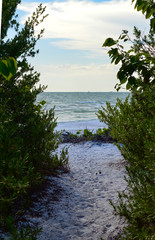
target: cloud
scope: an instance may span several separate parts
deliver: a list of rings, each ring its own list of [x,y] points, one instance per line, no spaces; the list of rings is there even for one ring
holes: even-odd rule
[[[69,92],[80,91],[78,92],[85,91],[95,91],[99,92],[110,91],[115,91],[114,87],[117,82],[116,75],[117,70],[118,72],[118,66],[109,64],[99,64],[101,65],[93,64],[84,65],[72,64],[66,64],[62,65],[44,65],[38,66],[38,70],[42,72],[41,76],[41,80],[40,83],[45,85],[49,85],[46,91],[58,91]]]
[[[42,50],[42,57],[44,64],[39,63],[40,59],[34,61],[35,69],[41,72],[41,84],[48,85],[47,91],[109,91],[114,91],[114,87],[117,82],[116,76],[119,66],[108,64],[106,52],[102,47],[104,40],[108,37],[118,38],[122,31],[122,29],[127,29],[132,33],[134,25],[142,29],[147,30],[149,25],[143,15],[135,10],[133,5],[131,5],[131,0],[115,0],[99,2],[95,2],[87,0],[83,0],[79,1],[75,0],[67,0],[63,1],[55,1],[44,3],[43,6],[47,6],[46,11],[49,15],[39,27],[37,31],[42,28],[45,28],[44,38],[50,41],[51,47],[55,47],[53,55],[49,56],[51,53],[48,46]],[[20,23],[24,23],[27,18],[30,17],[39,4],[38,2],[33,2],[31,3],[24,1],[17,7],[24,13]],[[67,55],[63,56],[64,52],[62,50],[62,59],[60,54],[61,49],[72,50],[84,50],[80,54],[84,60],[83,62],[88,63],[87,59],[95,63],[82,65],[72,63],[79,63],[73,51],[71,53],[72,59],[71,64],[66,64],[60,65],[59,63],[68,62]],[[54,65],[50,64],[50,58],[57,59],[59,57],[58,65]],[[103,56],[100,60],[99,56]],[[106,64],[99,64],[101,62]]]
[[[122,30],[122,29],[126,29],[132,31],[134,25],[147,29],[148,25],[143,15],[135,10],[133,5],[131,5],[131,0],[115,0],[103,2],[95,2],[86,0],[82,1],[72,0],[67,0],[69,1],[59,2],[55,1],[42,4],[47,6],[47,11],[46,11],[49,15],[44,21],[39,28],[45,28],[44,38],[48,38],[51,39],[51,44],[58,47],[63,49],[80,50],[88,50],[95,53],[100,53],[102,44],[106,38],[110,36],[116,38],[118,37]],[[29,3],[24,2],[19,5],[18,9],[23,11],[26,13],[21,20],[23,22],[30,16],[37,6],[39,4],[35,2]]]

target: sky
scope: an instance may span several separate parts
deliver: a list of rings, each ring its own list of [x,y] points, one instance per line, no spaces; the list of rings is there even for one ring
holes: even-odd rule
[[[131,0],[108,0],[104,1],[98,0],[50,0],[22,0],[17,11],[20,23],[24,24],[25,20],[29,17],[41,2],[46,8],[46,13],[49,14],[42,24],[36,29],[36,34],[41,28],[45,28],[44,37],[38,42],[36,47],[39,48],[39,54],[30,61],[37,71],[41,73],[40,79],[40,83],[44,85],[48,85],[46,91],[51,92],[85,92],[89,91],[94,92],[98,92],[115,91],[114,86],[118,81],[116,76],[119,66],[110,63],[109,57],[107,53],[107,49],[102,48],[103,43],[107,37],[112,37],[117,40],[123,29],[129,30],[130,35],[132,35],[134,25],[146,32],[149,24],[141,13],[134,10],[134,5],[131,5]]]

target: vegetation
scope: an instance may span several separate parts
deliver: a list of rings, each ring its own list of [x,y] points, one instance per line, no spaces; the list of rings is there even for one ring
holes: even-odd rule
[[[5,230],[9,231],[12,235],[11,239],[35,239],[35,235],[40,230],[32,231],[28,229],[17,231],[16,226],[16,221],[22,213],[26,203],[28,202],[30,189],[43,181],[45,174],[52,173],[58,168],[62,166],[68,162],[67,152],[64,148],[60,157],[55,152],[59,145],[60,141],[60,133],[54,131],[57,124],[54,114],[54,108],[49,111],[44,111],[42,107],[45,103],[45,101],[35,104],[37,95],[46,88],[43,86],[35,87],[39,80],[39,75],[28,62],[28,57],[34,57],[38,50],[35,50],[35,44],[43,34],[43,30],[35,37],[35,28],[46,16],[44,15],[45,9],[40,4],[33,14],[26,22],[23,28],[20,27],[15,14],[16,7],[20,2],[20,0],[3,0],[2,17],[2,36],[0,48],[0,133],[0,224]],[[10,39],[7,35],[9,28],[14,28],[15,33],[14,37]]]
[[[8,58],[0,60],[0,73],[4,78],[8,80],[16,73],[17,69],[17,63],[15,59],[11,57],[8,57]]]
[[[77,143],[87,141],[100,141],[107,142],[111,142],[115,141],[109,136],[109,129],[105,128],[101,129],[102,128],[97,129],[96,132],[90,130],[86,128],[82,131],[83,130],[79,130],[75,133],[77,134],[67,133],[69,134],[64,133],[62,136],[63,139],[61,140],[64,142],[68,142]]]
[[[101,129],[102,128],[99,128],[96,133],[96,134],[100,135],[104,135],[108,133],[109,133],[109,129],[105,128]]]
[[[141,10],[150,21],[150,30],[148,35],[142,36],[142,32],[135,27],[134,32],[135,39],[131,40],[127,31],[124,30],[120,37],[116,40],[109,38],[104,42],[103,46],[111,47],[108,52],[111,59],[115,64],[122,63],[117,75],[120,83],[116,85],[116,89],[119,90],[122,84],[126,83],[126,89],[131,90],[131,98],[127,98],[123,104],[118,98],[116,106],[111,106],[108,102],[106,108],[102,108],[98,113],[99,119],[107,124],[110,130],[111,136],[117,140],[121,144],[117,144],[122,154],[128,163],[126,168],[127,172],[126,182],[128,187],[126,191],[119,193],[119,201],[117,205],[112,202],[115,213],[124,217],[128,225],[124,230],[124,232],[120,239],[140,240],[145,239],[155,239],[155,190],[154,186],[155,172],[155,110],[155,41],[154,37],[155,29],[155,3],[152,1],[139,0],[131,2],[135,2],[135,8],[139,11]],[[119,43],[122,41],[130,43],[130,50],[125,50],[123,45]]]

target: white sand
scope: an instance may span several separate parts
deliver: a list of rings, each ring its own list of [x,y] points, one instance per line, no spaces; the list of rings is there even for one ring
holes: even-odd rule
[[[123,158],[116,146],[112,144],[92,142],[90,142],[71,144],[60,144],[59,151],[65,146],[69,147],[69,160],[70,172],[61,174],[57,177],[48,177],[48,186],[39,194],[33,194],[34,200],[32,207],[25,214],[25,220],[31,224],[42,228],[42,232],[38,238],[40,240],[100,240],[101,236],[104,240],[119,239],[115,237],[124,225],[123,220],[120,221],[119,217],[114,216],[113,209],[109,203],[109,200],[117,201],[117,191],[123,191],[126,187],[126,182],[124,181],[125,169],[122,163]],[[105,125],[97,120],[92,121],[87,121],[63,123],[58,123],[57,131],[58,130],[66,129],[64,130],[75,133],[77,130],[87,128],[95,131],[98,127],[105,127]]]
[[[26,219],[32,223],[37,223],[39,227],[43,228],[41,235],[38,239],[43,240],[99,240],[101,236],[104,240],[111,239],[117,239],[115,237],[123,225],[119,218],[113,215],[113,210],[109,203],[109,200],[117,201],[117,191],[123,190],[126,186],[124,179],[125,170],[122,161],[122,157],[116,146],[112,144],[97,143],[87,142],[88,143],[72,144],[61,144],[59,151],[65,145],[69,146],[69,157],[70,173],[64,173],[58,177],[49,177],[50,183],[48,188],[42,195],[26,215]]]

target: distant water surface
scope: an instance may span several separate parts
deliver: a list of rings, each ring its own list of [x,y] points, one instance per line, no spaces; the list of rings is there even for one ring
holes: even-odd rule
[[[46,101],[45,108],[46,109],[48,110],[55,106],[55,114],[58,119],[57,121],[60,122],[82,121],[94,120],[98,118],[97,117],[95,113],[102,107],[100,106],[106,106],[106,101],[107,101],[114,105],[116,103],[116,99],[119,98],[124,101],[125,99],[129,94],[130,93],[124,92],[45,92],[38,95],[37,100],[38,102],[44,100]]]

